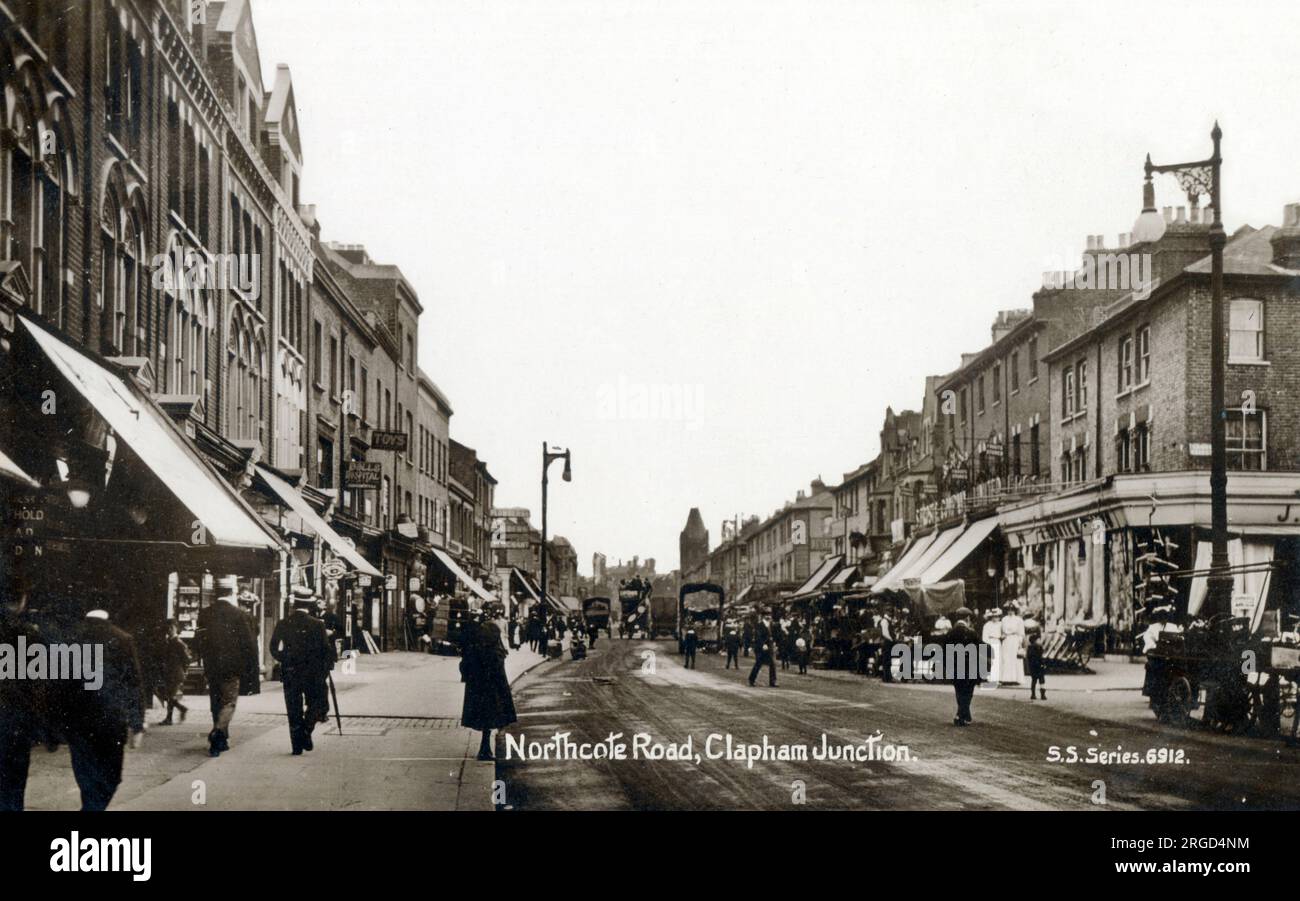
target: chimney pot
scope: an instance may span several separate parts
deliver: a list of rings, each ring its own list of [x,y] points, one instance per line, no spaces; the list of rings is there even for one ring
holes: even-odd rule
[[[1173,224],[1174,220],[1174,212],[1173,207],[1165,206],[1161,211],[1166,224]]]
[[[1180,206],[1177,209],[1176,222],[1182,224],[1187,222],[1187,211],[1186,207]]]

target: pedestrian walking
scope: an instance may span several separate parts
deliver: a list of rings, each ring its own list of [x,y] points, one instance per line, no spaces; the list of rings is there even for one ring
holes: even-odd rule
[[[811,632],[805,626],[795,640],[795,653],[799,670],[799,674],[807,674],[807,669],[811,654],[812,644]]]
[[[1045,680],[1045,667],[1042,642],[1039,633],[1035,631],[1028,635],[1026,653],[1026,665],[1031,684],[1031,700],[1035,700],[1036,688],[1041,692],[1041,699],[1046,701]]]
[[[464,727],[481,731],[482,735],[477,760],[488,761],[495,759],[490,733],[492,729],[500,729],[518,720],[504,664],[507,655],[497,625],[489,619],[495,612],[492,608],[499,606],[490,602],[484,606],[485,615],[467,628],[468,634],[463,645],[460,669],[465,686],[461,722]]]
[[[724,644],[726,651],[726,663],[723,669],[730,669],[734,663],[735,668],[739,669],[738,656],[741,645],[741,636],[734,623],[730,623],[728,627],[724,640]]]
[[[334,652],[323,622],[311,614],[316,602],[308,589],[295,589],[294,610],[277,624],[271,639],[270,654],[280,665],[280,674],[288,721],[292,754],[297,755],[313,750],[312,732],[323,716],[328,719],[327,678],[334,665]]]
[[[29,680],[0,679],[0,811],[20,811],[24,809],[26,788],[32,747],[46,739],[45,723],[48,713],[48,682]],[[30,585],[24,577],[11,571],[0,592],[0,643],[7,647],[17,647],[20,640],[31,650],[45,642],[30,614],[28,607]]]
[[[694,621],[692,620],[687,624],[683,642],[683,650],[684,664],[685,668],[692,669],[696,668],[696,654],[698,646],[698,637],[695,626]]]
[[[189,649],[179,635],[176,620],[167,620],[164,638],[158,649],[160,666],[158,673],[158,681],[153,688],[154,694],[164,706],[167,715],[158,725],[174,725],[173,715],[176,710],[180,710],[180,722],[184,723],[188,710],[182,699],[186,669],[190,661]]]
[[[67,740],[75,779],[80,791],[83,811],[105,811],[121,782],[126,747],[139,748],[145,729],[141,670],[133,639],[126,632],[112,624],[103,605],[97,604],[86,616],[75,633],[74,641],[81,646],[103,647],[99,690],[87,690],[83,684],[75,681],[60,686]]]
[[[214,729],[208,735],[210,757],[215,757],[229,749],[229,731],[239,695],[256,693],[259,676],[257,646],[248,618],[238,607],[237,595],[233,594],[214,601],[200,612],[196,637],[197,649],[202,661],[207,682]]]
[[[1004,637],[1001,620],[1002,611],[995,607],[985,612],[985,620],[982,630],[982,641],[991,648],[990,663],[990,674],[989,687],[996,687],[1001,675],[1001,666],[1003,641]]]
[[[879,623],[880,639],[880,661],[881,677],[883,682],[890,683],[894,682],[892,669],[894,640],[894,624],[893,617],[888,610],[882,610]]]
[[[769,685],[773,687],[777,686],[775,660],[775,638],[770,614],[764,613],[762,618],[755,628],[754,637],[755,663],[748,677],[749,686],[754,686],[759,673],[764,666],[768,668]]]
[[[974,613],[969,609],[961,606],[954,613],[955,622],[944,641],[957,652],[944,655],[948,659],[954,661],[959,671],[947,674],[952,678],[957,710],[953,722],[954,726],[967,726],[972,722],[971,702],[976,686],[980,680],[979,663],[989,653],[970,623]],[[969,672],[967,666],[973,663],[976,667],[976,673]],[[971,650],[975,652],[975,660],[971,659]]]
[[[750,655],[750,650],[753,644],[754,636],[754,627],[752,617],[747,617],[744,622],[742,635],[743,645],[743,654],[747,659]]]

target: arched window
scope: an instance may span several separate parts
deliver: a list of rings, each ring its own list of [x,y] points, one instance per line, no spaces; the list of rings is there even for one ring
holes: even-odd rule
[[[74,183],[71,167],[71,155],[64,150],[62,131],[52,126],[55,113],[52,109],[49,121],[38,126],[34,138],[34,149],[38,159],[34,162],[35,182],[35,196],[31,214],[34,219],[31,230],[33,243],[31,264],[32,298],[33,309],[61,326],[65,325],[63,273],[66,260],[66,228],[65,187]]]
[[[13,125],[14,140],[9,151],[10,200],[9,217],[11,227],[8,259],[22,263],[29,273],[34,271],[32,264],[33,230],[33,192],[35,177],[35,149],[33,143],[34,136],[31,120],[21,105],[14,114]]]
[[[99,295],[99,305],[104,316],[105,336],[117,354],[136,353],[138,341],[140,282],[139,274],[143,251],[142,237],[135,217],[125,207],[119,186],[110,183],[105,192],[101,217],[101,289]]]

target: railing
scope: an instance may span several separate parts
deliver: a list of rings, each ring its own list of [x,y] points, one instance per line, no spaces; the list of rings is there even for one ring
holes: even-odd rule
[[[1037,476],[998,476],[987,479],[970,488],[952,494],[919,508],[916,517],[916,526],[924,527],[960,517],[974,511],[981,511],[1020,499],[1054,492],[1070,486],[1066,483],[1052,482],[1047,475]]]

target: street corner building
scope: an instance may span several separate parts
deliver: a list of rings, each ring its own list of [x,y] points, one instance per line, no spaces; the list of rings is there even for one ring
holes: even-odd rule
[[[0,71],[5,89],[0,159],[0,499],[4,512],[3,570],[28,584],[34,609],[55,596],[94,599],[139,641],[145,666],[163,622],[175,620],[181,639],[193,645],[200,611],[220,598],[236,601],[255,628],[263,675],[275,675],[268,644],[275,624],[290,612],[292,590],[305,587],[321,598],[346,647],[364,653],[438,645],[455,650],[458,627],[472,604],[497,596],[499,572],[489,539],[495,482],[485,461],[451,438],[452,403],[430,375],[439,361],[420,358],[421,300],[398,266],[374,261],[361,244],[322,240],[321,216],[299,194],[309,149],[303,148],[291,72],[281,64],[266,84],[249,0],[197,4],[178,0],[6,0],[0,3]],[[197,659],[188,676],[202,679]]]

